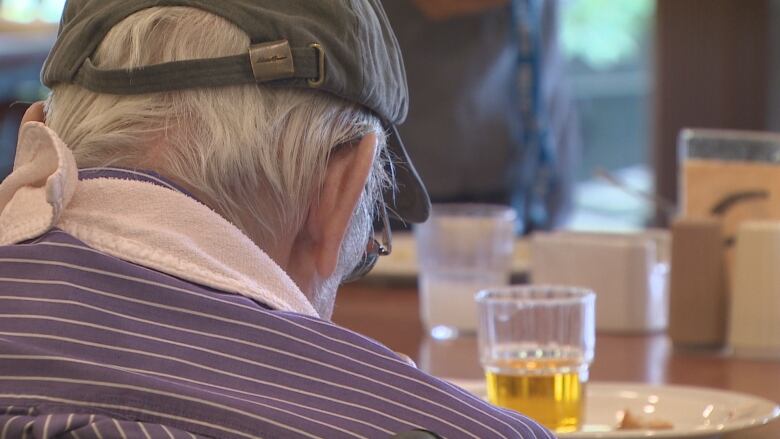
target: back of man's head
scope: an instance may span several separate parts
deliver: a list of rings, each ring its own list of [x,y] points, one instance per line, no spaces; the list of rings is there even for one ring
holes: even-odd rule
[[[47,123],[72,149],[80,167],[114,166],[155,170],[177,181],[265,247],[293,234],[303,225],[309,205],[316,200],[316,192],[323,177],[329,155],[335,146],[356,140],[372,132],[378,136],[380,148],[362,200],[359,204],[360,234],[367,236],[371,212],[387,179],[385,172],[385,135],[380,119],[363,107],[320,91],[254,84],[188,89],[155,93],[123,95],[96,93],[74,84],[54,85],[47,109]],[[106,69],[129,69],[181,60],[215,58],[248,53],[250,41],[246,33],[224,18],[199,9],[184,7],[153,7],[136,12],[112,28],[91,58],[96,67]]]

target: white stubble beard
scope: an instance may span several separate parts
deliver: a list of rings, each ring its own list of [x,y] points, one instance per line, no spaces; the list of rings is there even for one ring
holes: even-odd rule
[[[323,320],[331,320],[338,288],[346,277],[349,276],[362,259],[367,247],[368,240],[373,229],[372,224],[373,218],[367,197],[363,195],[351,219],[340,248],[338,260],[336,268],[331,276],[323,280],[314,289],[313,306]]]

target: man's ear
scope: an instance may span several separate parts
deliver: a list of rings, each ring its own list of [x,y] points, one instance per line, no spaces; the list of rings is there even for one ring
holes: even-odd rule
[[[319,198],[314,201],[307,220],[307,228],[310,236],[315,266],[319,276],[323,279],[331,276],[335,270],[338,262],[340,248],[351,219],[364,190],[375,157],[377,146],[377,138],[375,134],[368,134],[355,146],[346,147],[331,154],[326,170],[322,187],[319,192]]]
[[[26,123],[31,122],[45,122],[44,107],[44,103],[39,101],[31,105],[26,111],[20,123],[20,127]]]

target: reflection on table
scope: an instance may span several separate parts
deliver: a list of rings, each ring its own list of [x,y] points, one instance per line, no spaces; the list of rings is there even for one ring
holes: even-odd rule
[[[679,352],[674,350],[665,334],[643,335],[617,335],[599,334],[597,338],[596,355],[591,374],[592,381],[633,382],[699,386],[747,393],[775,401],[780,401],[780,362],[743,360],[732,358],[723,353],[707,351],[697,352]],[[392,349],[409,355],[423,369],[437,376],[457,378],[482,378],[482,370],[478,362],[476,338],[468,336],[448,341],[439,341],[426,337],[418,315],[418,297],[416,288],[407,284],[391,286],[374,283],[360,283],[343,287],[339,293],[334,318],[335,322],[378,340]],[[729,439],[780,439],[780,421],[766,426],[726,436]]]

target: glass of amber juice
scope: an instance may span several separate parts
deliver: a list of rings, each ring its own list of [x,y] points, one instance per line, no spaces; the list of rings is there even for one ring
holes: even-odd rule
[[[512,286],[480,291],[476,297],[479,310],[479,346],[481,363],[485,369],[489,401],[493,404],[518,411],[536,420],[552,430],[559,433],[578,431],[583,421],[585,406],[585,387],[588,380],[588,368],[594,357],[595,335],[595,295],[591,290],[557,286]]]

